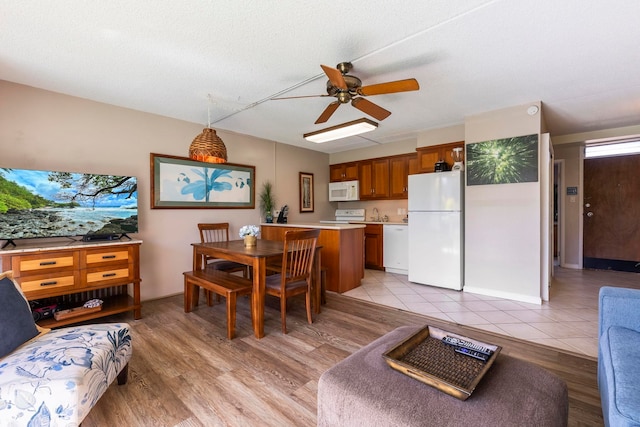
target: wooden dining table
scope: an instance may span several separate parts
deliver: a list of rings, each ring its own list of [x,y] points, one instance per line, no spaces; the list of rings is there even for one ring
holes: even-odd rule
[[[266,267],[269,262],[275,262],[281,259],[284,251],[284,241],[258,239],[255,246],[246,247],[243,240],[236,240],[216,242],[192,243],[193,249],[193,270],[200,270],[205,267],[205,257],[219,258],[244,264],[253,267],[253,280],[251,312],[252,324],[255,336],[261,339],[264,335],[264,319],[265,299]],[[320,246],[317,246],[314,261],[312,287],[312,303],[315,314],[320,312],[321,273]]]

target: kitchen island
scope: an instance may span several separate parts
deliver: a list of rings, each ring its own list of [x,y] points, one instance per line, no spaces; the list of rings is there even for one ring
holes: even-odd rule
[[[364,276],[364,236],[365,224],[341,224],[307,223],[285,224],[261,223],[261,238],[272,240],[284,240],[284,235],[288,230],[309,229],[321,229],[318,244],[322,246],[321,259],[322,266],[326,271],[326,290],[342,293],[360,286],[361,280]]]

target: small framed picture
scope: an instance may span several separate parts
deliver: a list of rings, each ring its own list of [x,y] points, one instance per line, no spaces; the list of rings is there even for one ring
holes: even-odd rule
[[[314,186],[313,175],[312,173],[300,172],[299,175],[299,183],[300,205],[300,213],[309,212],[314,212]]]

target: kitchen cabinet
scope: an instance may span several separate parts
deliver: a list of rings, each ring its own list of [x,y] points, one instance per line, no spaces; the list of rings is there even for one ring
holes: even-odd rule
[[[325,226],[298,224],[261,224],[261,239],[284,241],[284,235],[287,231],[314,228],[321,228],[318,244],[322,247],[320,252],[321,264],[326,271],[326,290],[341,293],[351,290],[359,286],[364,275],[363,254],[364,249],[363,244],[365,228],[361,225],[341,224],[334,224]]]
[[[383,256],[385,271],[400,274],[408,274],[408,225],[385,225],[383,227]]]
[[[404,199],[408,198],[408,175],[419,173],[418,160],[417,153],[412,153],[403,155],[395,156],[389,158],[389,173],[390,183],[389,198],[394,199]]]
[[[380,270],[384,270],[383,257],[383,224],[367,224],[365,230],[365,268]]]
[[[408,175],[423,172],[420,165],[420,161],[417,153],[408,153],[399,155],[330,165],[330,182],[336,182],[358,180],[360,189],[360,198],[364,200],[395,199],[408,199]]]
[[[389,198],[389,158],[380,158],[368,160],[358,162],[359,164],[360,198],[364,200],[373,199]]]
[[[336,182],[345,181],[358,180],[358,162],[348,162],[350,163],[345,163],[330,165],[330,182]]]
[[[441,160],[445,160],[451,170],[454,162],[452,156],[453,148],[462,147],[464,152],[464,141],[459,141],[446,144],[417,148],[418,166],[419,170],[418,173],[426,173],[435,172],[435,163]]]

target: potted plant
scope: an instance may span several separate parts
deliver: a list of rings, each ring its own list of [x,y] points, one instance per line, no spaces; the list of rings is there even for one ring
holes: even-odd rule
[[[262,190],[259,195],[260,199],[260,209],[265,218],[265,223],[273,223],[273,210],[275,206],[275,197],[273,193],[273,187],[270,181],[265,181],[263,184]]]

